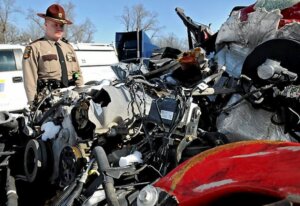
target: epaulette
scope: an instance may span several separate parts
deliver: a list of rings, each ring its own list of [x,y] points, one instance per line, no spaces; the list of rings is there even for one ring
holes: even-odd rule
[[[33,43],[46,39],[43,37],[38,39],[37,39],[34,41],[29,43],[29,45],[33,44]]]
[[[68,44],[69,43],[68,40],[63,37],[61,40],[62,41]]]

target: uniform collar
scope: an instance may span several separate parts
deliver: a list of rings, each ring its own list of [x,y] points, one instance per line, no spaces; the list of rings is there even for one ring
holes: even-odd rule
[[[44,38],[49,42],[47,43],[52,44],[50,45],[55,46],[56,41],[51,40],[46,34]],[[60,39],[56,42],[60,45],[62,45],[62,40]]]

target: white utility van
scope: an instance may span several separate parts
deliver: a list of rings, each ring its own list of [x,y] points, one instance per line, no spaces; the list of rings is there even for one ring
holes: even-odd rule
[[[21,110],[27,105],[27,99],[23,84],[22,62],[23,52],[25,47],[20,45],[16,45],[0,44],[0,111],[16,111]],[[113,80],[117,78],[110,66],[119,62],[114,46],[109,44],[85,43],[78,43],[76,44],[72,44],[77,55],[80,66],[83,74],[84,82],[100,81],[104,79],[108,79]]]

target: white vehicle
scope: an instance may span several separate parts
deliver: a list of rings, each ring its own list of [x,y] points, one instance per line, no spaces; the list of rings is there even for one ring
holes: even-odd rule
[[[25,47],[20,45],[14,45],[0,44],[0,111],[11,111],[18,110],[24,108],[27,102],[27,98],[25,92],[23,83],[22,64],[22,60],[23,52]]]
[[[18,111],[23,109],[27,104],[27,99],[23,84],[22,61],[23,52],[25,47],[20,45],[16,45],[0,44],[0,111]],[[72,44],[77,55],[85,83],[106,79],[113,80],[117,78],[110,66],[119,62],[116,51],[112,45],[108,44],[86,43],[78,43],[76,44]]]
[[[72,45],[77,55],[80,67],[83,75],[84,81],[86,83],[94,81],[99,81],[105,79],[113,80],[117,78],[116,74],[115,74],[111,68],[111,65],[115,64],[119,62],[115,48],[112,45],[108,44],[86,43],[77,43]]]

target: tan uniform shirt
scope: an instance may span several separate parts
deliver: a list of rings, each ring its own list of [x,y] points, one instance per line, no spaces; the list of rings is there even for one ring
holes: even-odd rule
[[[37,79],[46,79],[61,80],[61,74],[62,76],[60,61],[59,63],[59,58],[55,44],[55,41],[50,40],[46,37],[45,37],[31,43],[30,45],[26,47],[24,52],[23,59],[23,71],[24,85],[28,101],[30,104],[34,99],[37,92]],[[75,72],[79,73],[79,77],[75,83],[77,87],[83,84],[83,80],[82,75],[76,54],[73,48],[70,44],[63,41],[59,39],[58,43],[64,55],[68,74],[68,79],[71,81]]]

